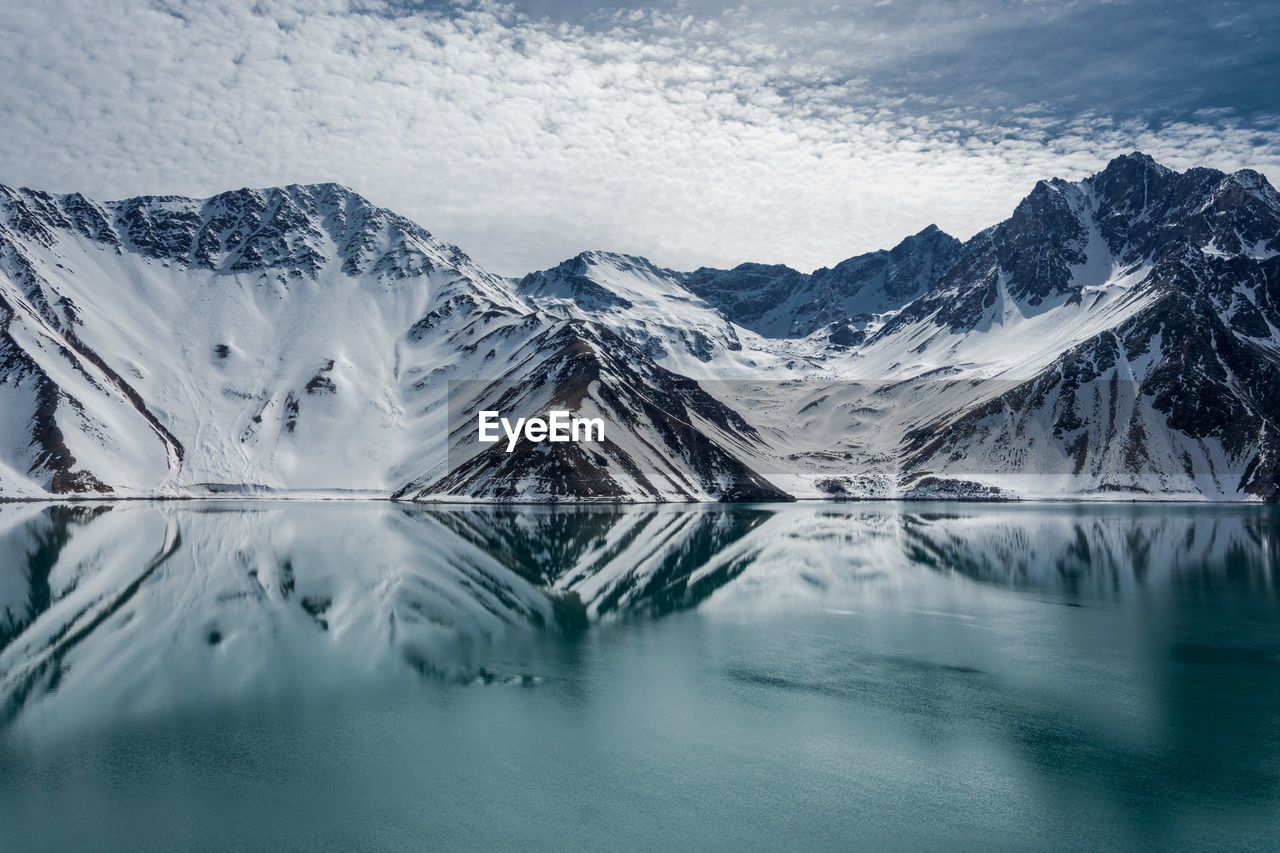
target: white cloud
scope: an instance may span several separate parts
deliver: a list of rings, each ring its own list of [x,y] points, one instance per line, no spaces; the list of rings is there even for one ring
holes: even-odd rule
[[[1156,133],[1143,124],[1082,117],[1066,122],[1043,109],[975,110],[941,96],[931,111],[911,110],[842,70],[772,40],[743,10],[720,16],[619,15],[591,28],[523,18],[506,7],[484,4],[441,14],[353,13],[340,1],[148,3],[79,0],[11,9],[1,26],[0,181],[114,197],[153,191],[205,195],[238,186],[337,180],[420,222],[498,272],[513,274],[549,265],[588,247],[636,252],[668,266],[726,265],[746,260],[785,262],[806,270],[893,243],[932,222],[961,237],[1005,217],[1039,177],[1083,177],[1117,154],[1139,147],[1172,166],[1210,165],[1280,173],[1277,137],[1217,117],[1169,124]],[[873,33],[857,41],[878,51]]]

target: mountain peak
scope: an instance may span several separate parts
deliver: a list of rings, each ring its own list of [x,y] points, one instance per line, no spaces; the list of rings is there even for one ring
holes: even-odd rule
[[[387,215],[391,213],[380,208],[351,188],[335,182],[305,184],[294,183],[282,186],[260,187],[247,187],[226,191],[205,199],[186,199],[179,197],[144,197],[140,199],[130,199],[112,203],[122,205],[143,201],[151,203],[162,200],[185,201],[205,209],[211,206],[265,210],[282,205],[295,208],[311,216],[323,217],[335,211],[340,211],[347,215],[356,212]]]
[[[1156,161],[1152,156],[1136,150],[1130,153],[1114,157],[1101,172],[1097,173],[1095,177],[1108,174],[1118,176],[1140,176],[1144,174],[1168,175],[1173,174],[1173,170]]]
[[[1150,168],[1152,167],[1166,171],[1170,171],[1157,161],[1152,156],[1137,150],[1135,150],[1129,153],[1116,156],[1109,162],[1108,167],[1125,164],[1141,165]]]
[[[930,224],[915,234],[905,237],[888,252],[892,255],[897,255],[907,252],[915,251],[928,246],[953,245],[957,247],[961,244],[958,239],[948,234],[935,224]]]
[[[587,250],[580,253],[570,260],[594,265],[607,264],[622,268],[654,268],[653,264],[648,259],[641,256],[603,250]]]
[[[1263,199],[1277,199],[1277,192],[1264,175],[1256,170],[1245,168],[1224,176],[1223,183],[1236,186],[1243,190],[1248,191]]]
[[[600,268],[606,271],[611,269],[622,272],[637,272],[661,276],[671,273],[641,256],[603,250],[587,250],[563,261],[554,267],[528,274],[523,278],[531,280],[549,274],[574,277],[591,277],[591,268]]]

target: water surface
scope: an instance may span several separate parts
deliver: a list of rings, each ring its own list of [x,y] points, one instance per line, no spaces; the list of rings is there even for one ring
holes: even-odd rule
[[[1266,507],[884,504],[620,507],[441,507],[280,501],[0,505],[0,828],[3,850],[614,849],[1118,849],[1273,847],[1280,821],[1280,512]]]

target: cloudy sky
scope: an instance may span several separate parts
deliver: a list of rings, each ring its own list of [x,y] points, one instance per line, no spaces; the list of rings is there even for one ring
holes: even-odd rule
[[[515,4],[389,0],[0,0],[0,182],[114,198],[145,193],[211,194],[228,188],[336,180],[416,220],[500,274],[519,274],[592,248],[626,251],[678,268],[782,261],[806,270],[893,243],[933,222],[961,238],[1003,218],[1040,177],[1085,177],[1117,154],[1139,148],[1174,166],[1257,167],[1275,182],[1280,173],[1280,16],[1261,2],[1040,2],[1036,0],[844,0],[810,3],[547,0]]]

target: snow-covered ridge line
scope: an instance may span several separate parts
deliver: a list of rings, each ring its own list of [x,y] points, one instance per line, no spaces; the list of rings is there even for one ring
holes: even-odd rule
[[[495,276],[420,226],[334,183],[237,190],[204,199],[152,196],[109,202],[0,186],[0,499],[82,495],[125,497],[335,493],[422,500],[541,501],[655,501],[918,497],[1275,500],[1280,489],[1280,196],[1258,172],[1172,171],[1135,152],[1082,182],[1040,181],[1009,218],[962,244],[931,226],[889,251],[869,253],[810,274],[763,264],[679,273],[626,255],[592,251],[515,281]],[[609,440],[595,449],[541,446],[488,455],[453,423],[451,390],[477,383],[469,400],[523,417],[555,407],[606,420]]]

